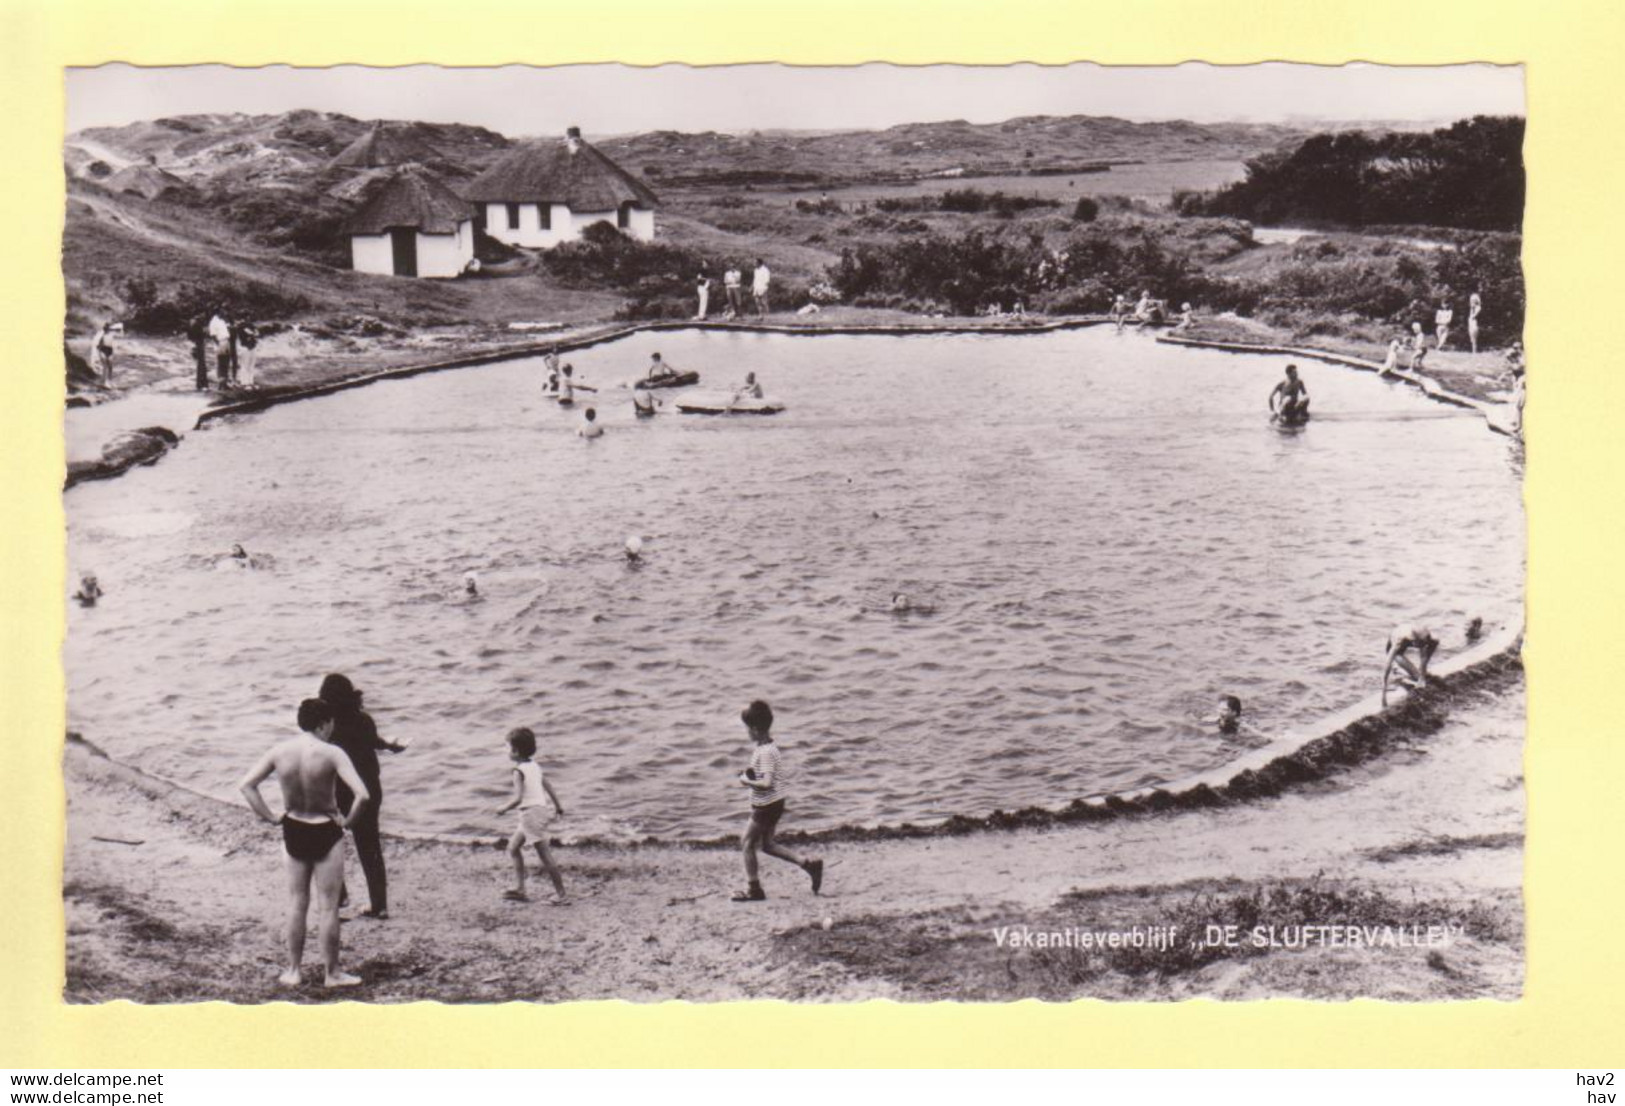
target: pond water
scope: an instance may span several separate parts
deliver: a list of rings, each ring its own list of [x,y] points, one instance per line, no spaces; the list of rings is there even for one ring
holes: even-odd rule
[[[506,729],[533,726],[576,832],[708,836],[737,827],[745,799],[733,778],[750,752],[737,712],[752,696],[770,699],[794,777],[789,826],[810,827],[975,814],[1181,778],[1241,752],[1193,723],[1225,691],[1241,695],[1254,722],[1273,733],[1299,728],[1376,690],[1386,632],[1402,617],[1430,619],[1451,651],[1471,614],[1497,625],[1520,619],[1523,572],[1520,460],[1481,420],[1374,377],[1312,362],[1300,365],[1318,417],[1300,433],[1273,429],[1264,402],[1284,360],[1172,347],[1108,328],[1023,336],[799,337],[693,332],[647,334],[570,355],[580,376],[601,386],[602,439],[576,437],[579,418],[540,395],[541,365],[533,359],[384,383],[275,409],[190,435],[162,464],[67,493],[70,571],[97,571],[107,596],[95,610],[71,609],[65,654],[70,725],[118,756],[221,796],[268,743],[293,731],[295,705],[331,670],[351,674],[386,736],[416,743],[385,762],[386,828],[457,833],[505,830],[489,811],[507,796]],[[774,417],[709,418],[672,412],[638,423],[622,388],[655,349],[711,386],[756,372],[787,411]],[[628,568],[621,545],[633,533],[647,542],[643,567]],[[219,558],[236,541],[261,560],[248,571]],[[481,598],[464,598],[461,576],[479,572]],[[897,590],[921,610],[891,613]]]

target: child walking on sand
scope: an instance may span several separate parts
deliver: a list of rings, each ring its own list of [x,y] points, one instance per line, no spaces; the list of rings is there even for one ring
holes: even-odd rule
[[[779,749],[771,736],[773,713],[766,701],[754,700],[740,715],[755,746],[749,766],[738,778],[741,785],[751,788],[751,816],[742,840],[744,864],[748,882],[747,890],[733,896],[733,902],[763,901],[767,898],[759,880],[757,849],[796,865],[809,874],[813,894],[818,894],[822,886],[824,863],[821,859],[802,860],[776,844],[774,837],[777,825],[784,812],[786,787]]]
[[[518,824],[509,841],[507,851],[514,864],[516,886],[504,892],[503,898],[512,901],[529,901],[526,891],[526,867],[523,848],[527,841],[533,844],[540,860],[555,889],[551,902],[558,906],[568,902],[562,877],[548,849],[547,825],[550,819],[547,813],[548,803],[562,817],[564,812],[550,783],[544,778],[541,768],[533,759],[537,747],[535,735],[529,728],[519,727],[507,734],[510,758],[514,763],[514,796],[496,812],[500,815],[519,808]]]

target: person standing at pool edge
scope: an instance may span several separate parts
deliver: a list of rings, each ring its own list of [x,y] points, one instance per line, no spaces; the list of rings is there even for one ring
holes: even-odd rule
[[[1453,310],[1448,303],[1442,301],[1435,313],[1436,348],[1441,350],[1445,348],[1453,318]]]
[[[774,837],[778,823],[785,810],[786,782],[780,751],[772,737],[773,711],[765,701],[755,700],[741,712],[741,719],[755,745],[749,766],[738,777],[739,783],[751,789],[751,817],[741,842],[748,885],[746,890],[732,897],[735,902],[763,901],[767,898],[759,880],[757,849],[799,867],[809,874],[813,893],[818,894],[822,885],[824,862],[820,859],[803,860],[776,844]]]
[[[387,882],[379,828],[383,793],[378,753],[380,749],[395,753],[405,751],[407,744],[386,742],[379,735],[374,721],[362,708],[363,694],[344,675],[334,673],[324,678],[318,697],[333,709],[334,729],[331,741],[346,753],[372,799],[360,816],[351,816],[351,828],[356,850],[368,888],[369,907],[361,916],[380,921],[388,919]],[[338,786],[338,804],[348,815],[353,809],[353,789],[341,780]]]
[[[753,295],[757,311],[758,317],[764,318],[770,312],[769,293],[771,278],[771,273],[764,259],[758,258],[757,263],[753,276]]]
[[[335,722],[332,708],[323,701],[306,699],[298,708],[297,723],[303,734],[275,745],[243,778],[239,790],[253,811],[264,821],[281,826],[287,859],[289,914],[286,936],[289,964],[277,980],[285,986],[299,985],[312,884],[316,892],[320,941],[327,988],[355,986],[362,980],[339,970],[339,901],[342,889],[344,853],[343,835],[368,808],[369,794],[349,758],[332,744]],[[260,783],[275,773],[282,791],[285,812],[280,819],[273,815],[259,791]],[[347,817],[340,817],[334,788],[343,786],[353,797]]]

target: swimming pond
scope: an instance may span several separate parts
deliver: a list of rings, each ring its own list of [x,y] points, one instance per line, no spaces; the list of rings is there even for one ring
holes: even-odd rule
[[[1243,697],[1251,721],[1275,734],[1306,726],[1377,689],[1385,635],[1398,619],[1427,619],[1452,650],[1471,615],[1492,625],[1521,619],[1523,560],[1520,460],[1476,415],[1426,401],[1411,388],[1329,365],[1299,363],[1318,417],[1299,433],[1270,426],[1264,401],[1286,360],[1157,345],[1148,335],[1105,328],[1018,336],[817,336],[703,332],[646,333],[567,356],[597,386],[602,438],[578,439],[580,416],[545,399],[535,358],[386,383],[272,409],[192,434],[160,465],[67,493],[70,570],[97,572],[108,595],[94,610],[71,609],[65,654],[70,728],[139,765],[223,796],[330,670],[351,675],[388,738],[414,740],[411,752],[385,759],[386,829],[463,833],[506,829],[489,811],[507,796],[506,729],[531,725],[577,832],[700,837],[736,828],[746,798],[733,778],[750,752],[737,712],[753,696],[771,700],[794,778],[789,828],[978,814],[1170,780],[1224,763],[1243,751],[1193,723],[1226,691]],[[624,387],[656,350],[711,388],[754,371],[788,410],[773,417],[708,418],[673,413],[636,421]],[[643,566],[629,569],[620,548],[633,533],[646,540]],[[237,541],[261,562],[248,571],[220,556]],[[461,591],[468,570],[480,574],[478,600]],[[916,610],[890,611],[899,590]]]

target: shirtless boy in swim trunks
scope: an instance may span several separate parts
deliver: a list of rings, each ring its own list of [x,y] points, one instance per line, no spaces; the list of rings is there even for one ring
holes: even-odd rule
[[[332,708],[320,699],[306,699],[299,707],[297,721],[302,733],[273,747],[245,776],[239,788],[249,805],[262,820],[281,826],[287,859],[289,910],[287,937],[289,963],[277,981],[286,986],[299,985],[312,883],[316,892],[320,944],[325,968],[326,988],[357,986],[362,980],[339,969],[339,899],[343,878],[344,830],[363,813],[371,797],[345,752],[329,743],[336,722]],[[282,790],[285,812],[280,819],[273,814],[259,791],[260,783],[274,773]],[[347,817],[340,814],[334,783],[341,779],[356,796]]]
[[[1270,405],[1272,410],[1279,418],[1288,419],[1305,417],[1308,413],[1309,405],[1309,397],[1303,383],[1299,378],[1296,366],[1289,363],[1285,370],[1285,379],[1277,383],[1270,395]]]

